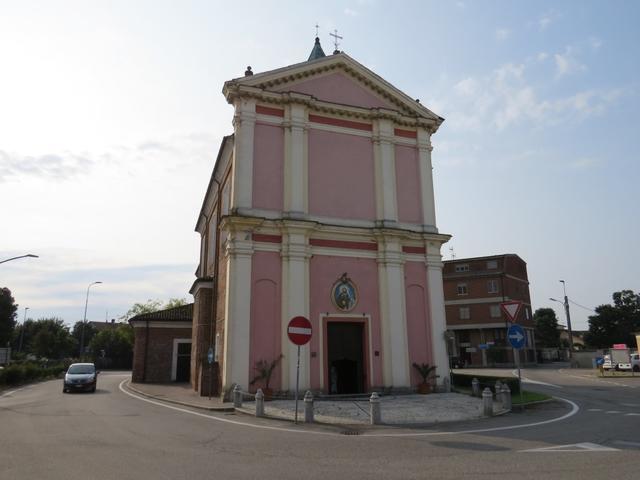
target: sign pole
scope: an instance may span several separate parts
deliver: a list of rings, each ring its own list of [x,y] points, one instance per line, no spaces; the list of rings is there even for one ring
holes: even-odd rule
[[[298,345],[297,348],[297,366],[296,379],[295,402],[295,418],[294,423],[297,424],[298,422],[298,397],[299,381],[300,359],[300,345]]]
[[[522,407],[523,402],[522,383],[521,377],[520,358],[520,351],[521,350],[513,348],[514,357],[518,360],[516,360],[518,372],[519,386],[520,402]]]

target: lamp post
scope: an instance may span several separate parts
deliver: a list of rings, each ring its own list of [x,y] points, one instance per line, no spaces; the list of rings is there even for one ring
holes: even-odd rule
[[[97,281],[88,285],[87,289],[83,321],[81,331],[80,354],[81,361],[84,357],[84,344],[85,328],[87,312],[89,293],[90,287],[97,284],[102,284],[102,281]]]
[[[23,323],[21,329],[20,335],[18,348],[18,352],[21,352],[22,348],[24,334],[25,324],[26,320],[27,310],[29,310],[29,307],[25,307],[24,312]]]
[[[30,254],[25,254],[27,255],[23,255],[14,257],[0,261],[0,264],[8,262],[14,260],[22,258],[39,258],[38,255]]]
[[[563,285],[564,298],[564,302],[553,298],[548,298],[551,300],[563,304],[564,306],[565,313],[569,338],[569,355],[570,359],[572,358],[573,348],[573,339],[571,323],[570,314],[569,303],[568,298],[566,294],[566,286],[564,280],[559,280]]]

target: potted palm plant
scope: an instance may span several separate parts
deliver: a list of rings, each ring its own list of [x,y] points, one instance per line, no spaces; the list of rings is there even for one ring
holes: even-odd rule
[[[256,371],[256,375],[250,383],[252,385],[258,382],[262,382],[262,389],[265,400],[269,400],[272,398],[273,392],[269,385],[273,373],[278,364],[283,357],[282,353],[277,358],[270,362],[266,360],[260,360],[255,363],[254,370]]]
[[[413,366],[418,372],[422,379],[422,383],[418,385],[418,393],[423,394],[427,394],[431,392],[431,385],[430,380],[439,377],[434,374],[437,366],[431,366],[426,363],[421,363],[419,364],[414,362]]]

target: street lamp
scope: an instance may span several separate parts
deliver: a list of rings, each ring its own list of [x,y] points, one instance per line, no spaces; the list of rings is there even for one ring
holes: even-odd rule
[[[38,255],[30,254],[25,254],[27,255],[23,255],[14,257],[4,260],[0,261],[0,264],[8,262],[14,260],[22,258],[39,258]]]
[[[566,294],[566,286],[564,280],[558,280],[563,284],[564,298],[564,302],[553,298],[548,298],[551,300],[563,304],[564,306],[565,313],[569,338],[569,342],[570,348],[569,353],[569,357],[572,358],[573,348],[573,339],[571,323],[570,315],[569,304],[568,298]]]
[[[97,284],[101,284],[104,283],[100,281],[96,281],[88,285],[87,289],[85,307],[84,312],[84,316],[81,331],[80,355],[80,358],[83,359],[84,351],[84,344],[85,328],[87,312],[89,293],[90,287]]]
[[[24,334],[25,324],[26,320],[27,310],[29,310],[29,307],[25,307],[24,312],[23,322],[20,334],[19,344],[18,348],[18,352],[21,352],[22,348]]]

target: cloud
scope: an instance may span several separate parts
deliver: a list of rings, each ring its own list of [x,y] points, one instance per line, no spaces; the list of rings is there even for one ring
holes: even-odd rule
[[[84,154],[77,154],[66,152],[59,154],[50,153],[36,156],[24,155],[0,150],[0,183],[12,177],[19,177],[26,176],[37,177],[55,180],[65,180],[86,174],[90,171],[94,163],[89,157]]]
[[[560,14],[555,11],[551,10],[542,15],[538,18],[537,25],[540,31],[546,30],[549,26],[560,18]]]
[[[355,17],[359,15],[360,14],[356,11],[350,8],[346,8],[345,7],[344,12],[345,15]]]
[[[593,52],[599,50],[603,43],[604,42],[600,39],[593,36],[589,38],[589,44]]]
[[[556,69],[556,78],[558,78],[587,70],[586,66],[580,63],[574,56],[575,51],[573,47],[567,46],[563,54],[558,53],[554,54],[554,58]]]
[[[503,41],[510,37],[511,32],[512,31],[506,28],[498,28],[495,32],[495,36],[498,41]]]
[[[550,56],[545,52],[539,52],[536,57],[539,62],[543,62]]]
[[[554,125],[582,120],[589,117],[599,115],[629,92],[624,88],[582,90],[563,96],[544,96],[540,92],[548,91],[545,84],[534,84],[527,77],[528,70],[534,64],[507,63],[482,76],[471,76],[454,83],[449,96],[440,98],[441,102],[439,112],[447,119],[447,123],[455,130],[474,131],[481,131],[489,128],[501,131],[518,124],[527,123],[535,126]],[[579,68],[571,64],[571,68]]]
[[[594,158],[590,157],[583,157],[570,162],[569,166],[574,169],[578,169],[580,170],[594,167],[598,165],[600,161]]]

